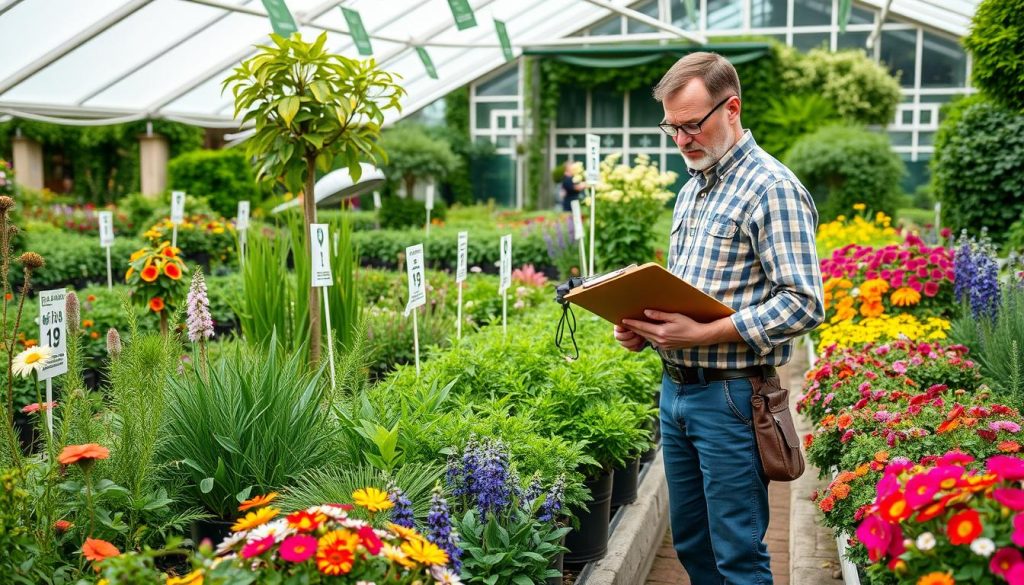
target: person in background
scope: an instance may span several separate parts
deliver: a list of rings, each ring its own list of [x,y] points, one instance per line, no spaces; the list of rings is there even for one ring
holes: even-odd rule
[[[571,201],[579,199],[579,192],[585,188],[585,183],[575,183],[573,179],[573,167],[574,163],[571,159],[564,162],[564,173],[561,184],[560,190],[562,197],[562,207],[563,211],[567,212],[571,211]]]
[[[662,357],[663,371],[660,414],[674,548],[693,585],[772,585],[770,559],[764,539],[769,521],[768,490],[752,424],[753,382],[777,377],[775,368],[790,361],[793,338],[818,326],[824,318],[823,287],[815,244],[817,212],[811,195],[788,168],[760,148],[741,122],[740,83],[735,68],[721,55],[696,51],[675,63],[655,88],[653,97],[663,105],[665,118],[660,128],[675,142],[692,176],[677,196],[670,235],[669,268],[676,275],[737,311],[731,316],[703,324],[681,314],[647,310],[644,320],[625,320],[613,333],[622,346],[635,352],[652,345]]]

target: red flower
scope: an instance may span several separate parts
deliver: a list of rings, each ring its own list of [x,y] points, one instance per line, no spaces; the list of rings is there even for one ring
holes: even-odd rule
[[[164,300],[160,297],[152,297],[149,302],[148,305],[151,311],[158,313],[162,312],[165,308]]]
[[[82,553],[87,560],[98,562],[107,558],[119,556],[121,552],[113,545],[106,541],[99,539],[86,538],[85,542],[82,547]]]
[[[951,517],[947,524],[947,535],[951,544],[955,545],[968,544],[980,535],[982,531],[982,527],[979,515],[977,511],[972,509],[963,511]]]
[[[145,267],[142,271],[140,275],[141,279],[146,282],[154,282],[159,275],[159,271],[154,265],[150,265]]]
[[[69,445],[62,450],[58,457],[58,461],[63,465],[67,465],[81,462],[86,463],[90,463],[95,460],[105,459],[109,459],[109,450],[106,448],[94,443],[79,445]]]
[[[60,533],[64,533],[71,529],[74,525],[70,522],[66,520],[57,520],[54,524],[54,530]]]
[[[879,513],[882,518],[891,523],[897,523],[903,521],[910,515],[912,511],[905,498],[903,492],[897,491],[884,498],[879,504]]]
[[[181,269],[177,265],[172,262],[168,262],[164,268],[164,274],[173,280],[179,280],[182,275]]]

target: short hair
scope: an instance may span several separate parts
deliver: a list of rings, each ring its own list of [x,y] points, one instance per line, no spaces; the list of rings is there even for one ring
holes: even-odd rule
[[[725,97],[729,94],[740,96],[741,88],[738,75],[732,64],[719,54],[710,52],[693,52],[680,59],[666,72],[653,91],[653,96],[656,101],[662,102],[695,78],[702,79],[712,99],[716,101]]]

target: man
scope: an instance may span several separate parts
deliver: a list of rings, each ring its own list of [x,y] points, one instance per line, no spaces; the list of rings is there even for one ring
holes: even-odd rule
[[[764,539],[769,519],[767,487],[752,428],[751,378],[776,376],[774,369],[791,359],[791,339],[819,325],[824,315],[822,283],[814,242],[817,214],[812,198],[791,171],[756,145],[753,136],[741,126],[740,82],[733,66],[718,54],[699,52],[684,57],[671,67],[654,90],[654,98],[663,104],[665,120],[660,126],[677,144],[692,177],[680,191],[674,209],[668,268],[675,274],[736,310],[732,316],[704,324],[682,315],[646,310],[647,321],[626,320],[613,331],[621,346],[636,352],[651,344],[662,356],[664,371],[660,410],[674,546],[694,585],[752,585],[773,583]]]

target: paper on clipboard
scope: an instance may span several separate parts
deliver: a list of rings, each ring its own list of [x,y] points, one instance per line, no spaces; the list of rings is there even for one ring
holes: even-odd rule
[[[706,323],[734,314],[734,310],[673,274],[658,264],[652,262],[637,266],[633,265],[594,279],[574,289],[564,297],[567,301],[589,310],[614,324],[621,324],[623,319],[647,320],[644,315],[644,310],[649,309],[686,315],[699,322]]]

